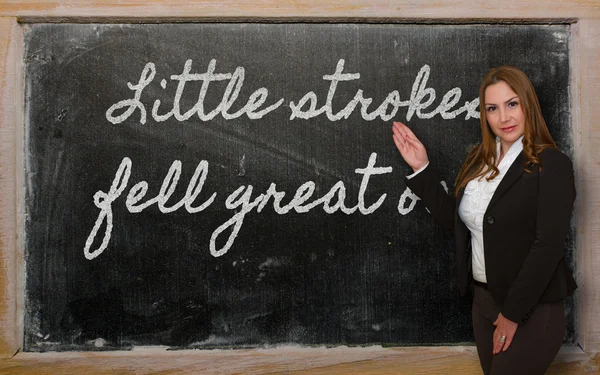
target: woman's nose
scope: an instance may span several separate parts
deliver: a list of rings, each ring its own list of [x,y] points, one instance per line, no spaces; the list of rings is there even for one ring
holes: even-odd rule
[[[506,110],[501,108],[499,111],[500,116],[500,120],[501,122],[505,122],[508,121],[509,117],[509,115]]]

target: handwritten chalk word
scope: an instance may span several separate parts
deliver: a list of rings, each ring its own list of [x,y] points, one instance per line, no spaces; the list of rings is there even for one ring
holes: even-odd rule
[[[152,109],[152,117],[155,122],[163,122],[173,116],[180,122],[188,120],[195,114],[203,121],[208,121],[220,114],[227,120],[237,118],[245,114],[250,119],[259,119],[268,113],[274,110],[283,103],[284,98],[266,108],[260,109],[268,98],[268,90],[263,87],[256,90],[249,97],[245,106],[233,114],[228,112],[239,96],[244,82],[245,71],[243,67],[237,67],[233,73],[215,73],[216,59],[211,60],[205,73],[197,74],[191,72],[192,60],[188,59],[185,64],[183,71],[180,75],[171,75],[170,79],[178,82],[172,109],[164,114],[159,114],[161,100],[155,99]],[[142,92],[154,79],[156,72],[155,64],[149,61],[145,66],[137,84],[127,83],[128,88],[134,92],[134,98],[122,100],[112,105],[106,112],[106,119],[113,124],[119,124],[128,119],[138,109],[140,113],[140,124],[146,124],[147,113],[145,105],[141,101]],[[205,113],[204,102],[211,82],[229,80],[219,105],[210,112]],[[198,99],[194,106],[183,113],[180,103],[186,84],[195,81],[202,81]],[[161,82],[161,88],[166,89],[167,83],[163,78]],[[115,114],[118,110],[126,109],[120,114]]]
[[[240,209],[231,218],[216,229],[213,233],[210,240],[210,252],[215,258],[224,255],[232,246],[242,226],[246,215],[255,208],[257,213],[261,212],[272,197],[274,211],[280,215],[285,214],[293,210],[298,213],[305,213],[322,204],[324,213],[331,214],[340,211],[348,215],[354,213],[357,209],[361,214],[366,215],[373,213],[383,204],[387,194],[381,195],[376,202],[368,207],[365,206],[365,195],[368,185],[371,176],[393,172],[391,167],[375,167],[377,154],[371,153],[367,167],[355,169],[355,173],[363,175],[358,195],[358,205],[348,208],[345,203],[346,189],[343,181],[337,182],[324,196],[309,203],[305,204],[312,196],[315,190],[315,183],[311,181],[306,182],[297,189],[292,200],[286,206],[281,206],[281,202],[286,193],[277,191],[275,183],[271,183],[266,192],[251,200],[253,189],[252,185],[241,186],[228,197],[225,203],[227,209],[232,210]],[[233,227],[226,243],[222,248],[218,249],[216,243],[218,236],[230,227]]]
[[[291,201],[282,207],[282,202],[286,192],[278,191],[275,183],[271,183],[266,192],[252,199],[253,185],[241,186],[228,196],[225,201],[225,207],[229,210],[235,210],[235,214],[212,233],[209,246],[211,254],[215,257],[223,256],[232,246],[243,224],[245,218],[254,208],[258,214],[272,201],[273,210],[280,215],[289,213],[292,209],[298,213],[306,213],[321,204],[325,213],[330,214],[340,211],[349,215],[358,210],[361,214],[366,215],[373,213],[383,204],[387,194],[382,194],[373,204],[366,206],[365,197],[371,177],[392,172],[392,167],[375,167],[377,154],[372,152],[366,167],[355,169],[355,173],[362,175],[356,206],[350,208],[346,204],[346,188],[343,181],[339,181],[323,196],[307,203],[311,199],[316,187],[313,181],[304,182],[296,191]],[[192,206],[201,192],[208,174],[208,162],[204,160],[199,163],[188,185],[185,196],[176,204],[167,207],[168,202],[175,190],[180,178],[182,165],[180,161],[174,160],[156,197],[139,204],[148,192],[148,185],[146,181],[139,182],[130,189],[125,203],[129,213],[139,213],[155,203],[162,213],[169,213],[177,210],[184,206],[189,213],[198,213],[213,203],[217,193],[213,193],[205,202],[198,206]],[[132,163],[131,158],[125,157],[119,166],[107,194],[101,190],[94,194],[94,203],[100,211],[96,221],[85,243],[84,252],[86,259],[91,260],[102,254],[108,246],[111,237],[113,226],[112,204],[119,198],[127,187],[131,173]],[[104,222],[106,222],[104,234],[101,244],[96,250],[90,250],[98,232]],[[218,250],[216,243],[219,236],[230,227],[231,232],[224,246]]]
[[[400,107],[409,107],[406,116],[406,121],[410,121],[414,114],[421,119],[429,119],[438,114],[444,119],[453,119],[466,111],[465,119],[479,118],[479,98],[465,102],[463,106],[451,111],[459,103],[462,93],[461,89],[456,87],[447,92],[443,97],[437,108],[427,113],[423,112],[436,100],[436,89],[426,87],[430,73],[430,65],[424,65],[419,71],[413,84],[409,100],[400,101],[400,95],[397,90],[392,91],[380,105],[373,112],[368,112],[368,108],[372,103],[374,99],[365,97],[362,89],[358,90],[352,100],[339,112],[334,113],[332,107],[335,94],[339,82],[356,80],[360,78],[360,73],[343,73],[345,61],[341,58],[338,63],[334,74],[322,76],[324,80],[331,81],[325,104],[317,110],[317,96],[314,91],[309,92],[295,104],[292,100],[289,104],[291,111],[290,121],[296,118],[307,119],[316,117],[324,113],[330,121],[337,121],[341,119],[347,119],[353,112],[359,103],[362,118],[368,122],[379,118],[384,121],[388,121],[395,117]],[[308,106],[306,110],[301,109]]]
[[[217,193],[213,193],[203,204],[194,207],[193,204],[202,190],[208,174],[208,162],[203,160],[198,165],[188,185],[185,196],[177,203],[170,207],[165,206],[176,188],[181,174],[181,161],[175,160],[172,164],[165,178],[158,194],[155,198],[149,200],[142,204],[137,205],[148,192],[148,184],[145,180],[137,183],[130,189],[126,201],[126,206],[130,213],[138,213],[153,204],[157,203],[159,210],[163,213],[173,212],[184,206],[189,213],[197,213],[208,207],[215,199]],[[112,204],[123,192],[128,184],[131,173],[132,163],[130,158],[124,157],[116,173],[108,193],[101,191],[96,192],[94,196],[94,203],[100,210],[98,217],[85,243],[84,252],[86,259],[91,260],[99,256],[107,247],[111,237],[113,226]],[[101,244],[96,250],[90,251],[97,233],[105,220],[106,222],[104,236]]]

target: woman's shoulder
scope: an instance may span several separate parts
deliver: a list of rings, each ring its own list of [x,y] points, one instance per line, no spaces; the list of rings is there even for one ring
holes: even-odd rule
[[[559,160],[570,161],[570,160],[569,156],[568,156],[557,148],[556,147],[548,146],[550,147],[546,147],[539,153],[538,157],[542,160]]]
[[[565,168],[572,169],[572,162],[569,156],[564,153],[555,147],[546,147],[539,153],[538,157],[541,163],[542,168],[548,167],[553,169],[556,168]]]

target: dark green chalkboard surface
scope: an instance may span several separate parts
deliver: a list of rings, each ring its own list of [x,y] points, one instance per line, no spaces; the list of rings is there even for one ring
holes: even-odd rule
[[[531,76],[552,134],[563,151],[572,153],[569,95],[569,26],[560,25],[246,24],[35,24],[26,27],[26,288],[25,349],[30,351],[128,348],[137,345],[213,348],[289,344],[312,345],[428,345],[472,342],[469,299],[459,299],[455,286],[453,237],[440,229],[402,182],[409,170],[394,147],[390,132],[393,119],[407,123],[426,145],[431,159],[450,188],[468,149],[479,141],[477,89],[481,78],[491,67],[507,64],[518,66]]]

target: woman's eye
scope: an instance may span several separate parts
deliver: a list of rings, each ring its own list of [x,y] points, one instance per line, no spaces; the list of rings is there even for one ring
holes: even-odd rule
[[[496,107],[494,106],[490,106],[486,108],[487,112],[492,112],[496,110]]]
[[[513,101],[509,102],[508,106],[511,108],[517,107],[519,104],[520,103],[516,101]]]

